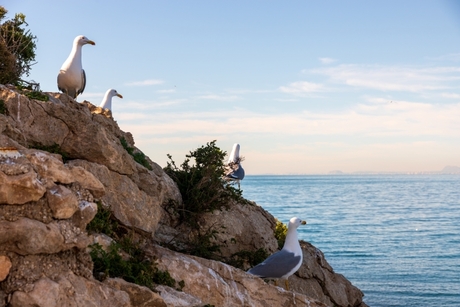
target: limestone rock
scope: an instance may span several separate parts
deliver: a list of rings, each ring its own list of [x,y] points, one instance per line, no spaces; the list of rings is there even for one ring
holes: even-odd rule
[[[53,213],[53,217],[57,219],[67,219],[71,217],[78,209],[78,200],[72,191],[63,186],[59,185],[55,185],[47,191],[47,200],[50,207]]]
[[[101,198],[104,203],[108,205],[116,218],[126,226],[133,227],[148,233],[154,233],[158,227],[158,223],[162,215],[162,210],[160,200],[164,197],[161,193],[155,197],[151,196],[139,189],[137,185],[127,176],[111,171],[107,167],[95,163],[91,163],[83,160],[73,160],[68,163],[72,166],[80,166],[94,175],[105,187],[105,195]]]
[[[300,293],[285,291],[284,289],[267,284],[261,279],[240,270],[219,262],[182,254],[174,252],[158,246],[154,246],[150,251],[157,259],[159,268],[163,270],[168,270],[172,277],[178,281],[184,280],[185,286],[182,290],[184,293],[191,294],[206,304],[225,307],[238,306],[297,306],[322,307],[327,306],[319,302]]]
[[[64,306],[87,307],[131,307],[130,299],[127,293],[123,291],[116,290],[106,285],[95,280],[90,280],[77,276],[70,272],[61,275],[56,281],[44,277],[35,283],[32,291],[29,292],[19,291],[14,292],[10,304],[11,307],[59,307]]]
[[[7,119],[10,129],[5,129],[7,136],[14,139],[24,146],[39,144],[46,146],[52,146],[56,144],[71,158],[79,158],[105,165],[112,170],[124,174],[132,174],[135,170],[135,162],[122,146],[119,139],[123,134],[114,121],[100,114],[92,114],[86,105],[77,103],[70,99],[65,95],[54,93],[49,94],[50,100],[46,102],[29,99],[25,96],[4,87],[0,87],[0,99],[4,100],[9,115]],[[21,138],[12,131],[21,131]],[[110,128],[100,124],[103,120]]]
[[[161,285],[157,286],[155,290],[159,292],[161,297],[165,302],[167,307],[187,307],[204,306],[203,302],[199,299],[191,294],[176,290],[166,286]]]
[[[70,166],[68,167],[75,181],[79,183],[82,188],[89,190],[94,197],[101,198],[105,193],[105,189],[103,185],[94,175],[82,168],[77,166]]]
[[[68,168],[65,167],[59,155],[54,155],[50,153],[32,149],[25,152],[27,152],[26,156],[31,163],[34,167],[41,178],[44,178],[51,183],[49,184],[57,183],[68,184],[74,182],[73,176],[72,175]]]
[[[72,221],[74,225],[81,229],[86,229],[87,224],[94,218],[97,213],[97,206],[95,203],[91,202],[84,201],[80,201],[78,207],[78,209],[72,217]]]
[[[17,164],[16,159],[9,159],[8,162],[3,161],[0,168],[0,204],[23,204],[32,201],[37,201],[46,193],[46,189],[38,179],[37,173],[32,169],[26,167],[23,173],[15,174],[11,174],[16,168]]]
[[[108,278],[104,283],[108,285],[112,288],[126,292],[129,296],[132,307],[168,307],[162,297],[158,294],[150,290],[149,288],[131,283],[129,283],[122,279],[118,278]]]
[[[80,167],[71,166],[65,165],[59,155],[32,149],[23,151],[26,152],[26,156],[42,179],[42,181],[46,181],[49,188],[55,183],[69,184],[77,181],[82,187],[88,190],[96,197],[101,197],[104,193],[104,187],[100,181],[95,178],[92,174]]]
[[[366,305],[362,302],[363,294],[359,289],[354,286],[340,274],[335,273],[331,266],[329,265],[321,251],[309,243],[301,241],[301,245],[303,253],[303,261],[302,265],[296,274],[291,276],[289,279],[291,289],[298,292],[303,293],[316,299],[330,306],[341,306],[339,307],[356,306],[365,307]]]
[[[259,206],[255,204],[244,204],[234,203],[229,210],[217,211],[205,215],[203,228],[205,228],[215,225],[222,228],[216,235],[216,241],[224,243],[220,250],[223,258],[228,258],[233,254],[242,250],[249,251],[255,251],[263,247],[269,253],[277,252],[278,246],[277,239],[273,236],[276,224],[276,220],[269,214]]]
[[[10,258],[4,255],[0,255],[0,282],[4,280],[8,275],[11,267],[12,265]]]
[[[90,241],[86,234],[76,227],[66,221],[59,222],[55,221],[48,224],[45,224],[38,221],[26,218],[20,218],[13,222],[0,220],[0,245],[2,245],[3,249],[15,252],[21,255],[45,253],[55,253],[69,249],[73,247],[84,248],[88,245]]]

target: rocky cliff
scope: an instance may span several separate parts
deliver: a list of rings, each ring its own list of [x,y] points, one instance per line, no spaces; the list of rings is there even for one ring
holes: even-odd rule
[[[290,278],[291,291],[287,291],[241,270],[219,261],[206,259],[177,252],[181,246],[187,246],[196,234],[186,224],[180,224],[166,207],[172,202],[181,203],[181,195],[175,183],[157,164],[145,157],[144,164],[134,159],[135,153],[141,153],[135,146],[131,133],[121,131],[109,111],[100,109],[88,102],[78,103],[61,93],[44,93],[50,98],[46,101],[31,99],[13,87],[0,85],[0,306],[86,306],[352,306],[364,306],[362,292],[330,267],[321,251],[303,241],[304,262],[300,270]],[[165,272],[176,284],[157,282],[148,287],[110,276],[93,276],[94,263],[90,255],[96,241],[107,249],[113,239],[100,233],[88,232],[87,226],[102,208],[133,238],[141,244],[143,256],[151,260],[158,272]],[[239,251],[255,252],[261,248],[271,253],[277,250],[277,241],[274,236],[275,218],[256,204],[241,204],[235,201],[229,209],[203,214],[202,227],[220,224],[222,230],[212,237],[219,244],[222,259],[227,259]]]

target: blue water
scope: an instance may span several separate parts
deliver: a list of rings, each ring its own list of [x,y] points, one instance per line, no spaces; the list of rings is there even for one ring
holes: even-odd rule
[[[241,185],[244,197],[254,201],[284,223],[294,216],[308,220],[306,227],[299,227],[299,238],[311,243],[324,252],[326,258],[336,272],[342,274],[365,293],[364,302],[372,307],[409,306],[460,306],[460,175],[314,175],[310,176],[246,176]]]

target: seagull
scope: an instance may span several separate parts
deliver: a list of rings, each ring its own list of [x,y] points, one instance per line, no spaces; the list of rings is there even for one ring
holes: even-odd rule
[[[285,279],[286,290],[289,290],[289,284],[287,278],[296,272],[300,267],[302,263],[303,257],[302,251],[298,239],[297,228],[301,225],[305,225],[307,221],[294,217],[289,221],[287,234],[283,248],[270,256],[261,263],[246,272],[259,277],[264,278]]]
[[[228,160],[227,165],[227,170],[226,177],[228,180],[232,180],[237,181],[239,186],[239,181],[243,179],[245,175],[245,173],[241,163],[242,158],[239,157],[240,146],[237,142],[233,146],[233,148]]]
[[[83,93],[86,85],[86,77],[85,72],[82,67],[82,61],[81,57],[82,53],[82,45],[88,44],[95,45],[95,42],[89,39],[82,35],[81,35],[74,38],[73,46],[69,56],[63,64],[61,68],[57,77],[57,81],[58,89],[64,93],[75,99],[79,94]]]
[[[111,110],[112,104],[112,97],[116,96],[120,98],[122,98],[124,97],[120,94],[114,89],[109,89],[105,94],[103,99],[100,105],[101,108],[105,108]]]

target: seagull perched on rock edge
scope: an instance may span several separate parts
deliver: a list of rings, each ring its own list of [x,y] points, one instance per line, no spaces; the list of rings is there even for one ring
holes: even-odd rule
[[[88,44],[95,45],[95,42],[89,39],[82,35],[81,35],[74,38],[73,46],[70,54],[62,66],[57,77],[57,81],[58,89],[64,93],[75,99],[79,94],[83,93],[86,85],[86,77],[85,72],[82,67],[82,45]]]
[[[232,151],[229,157],[229,159],[226,166],[227,170],[225,177],[228,180],[232,180],[238,182],[238,186],[239,186],[239,182],[244,178],[245,174],[245,172],[241,164],[241,162],[243,158],[239,156],[240,146],[237,142],[233,146]]]
[[[105,108],[111,110],[112,104],[112,97],[114,97],[116,96],[120,98],[122,98],[124,97],[120,94],[114,89],[109,89],[105,94],[103,99],[100,105],[101,108]]]
[[[262,278],[285,279],[286,290],[289,290],[289,284],[287,278],[296,272],[301,266],[303,259],[303,254],[298,239],[297,228],[301,225],[305,225],[307,222],[293,216],[289,221],[287,234],[283,248],[270,256],[261,263],[246,272]]]

